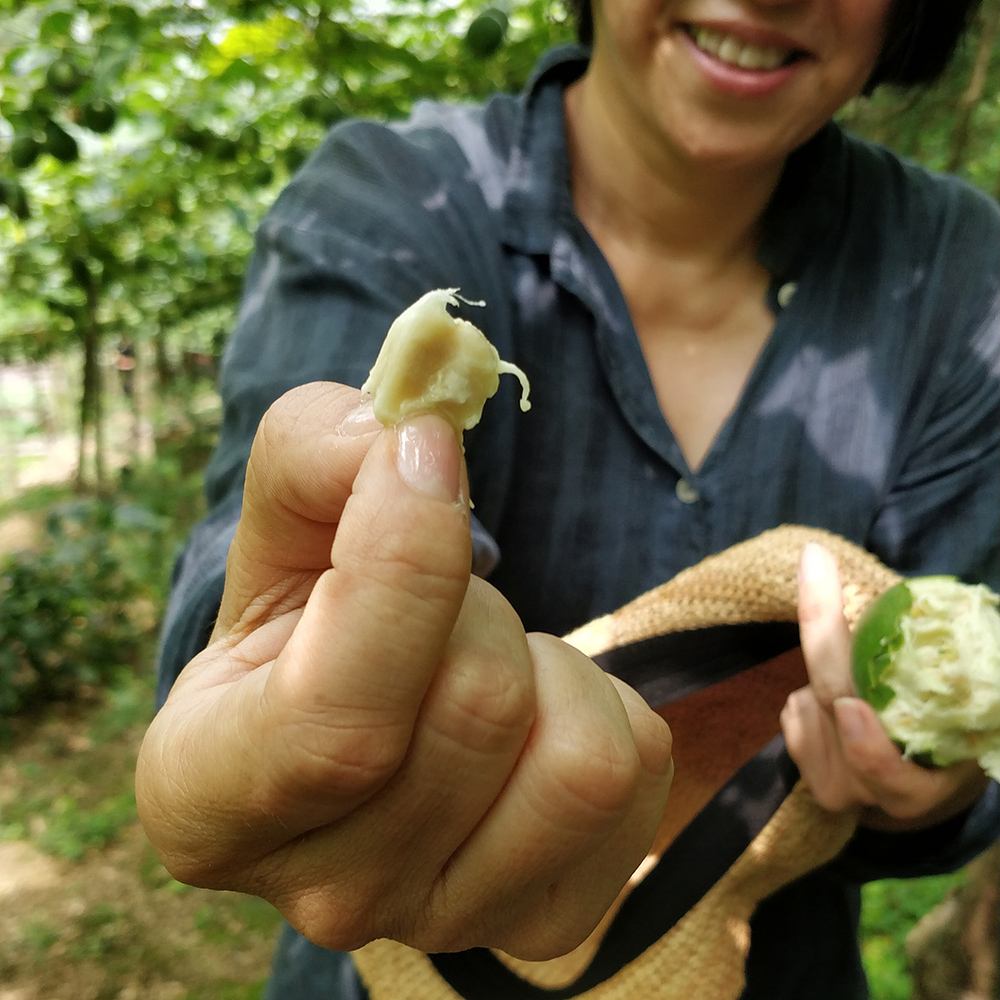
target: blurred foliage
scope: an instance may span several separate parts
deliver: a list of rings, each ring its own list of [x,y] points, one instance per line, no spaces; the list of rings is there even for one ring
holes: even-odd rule
[[[218,2],[180,5],[156,0],[136,4],[52,0],[32,4],[0,3],[5,19],[0,39],[0,147],[6,149],[0,231],[9,250],[2,268],[12,307],[0,324],[0,356],[41,358],[78,335],[88,286],[99,288],[98,320],[103,328],[126,329],[138,337],[177,336],[188,350],[207,350],[218,321],[199,325],[198,316],[223,304],[232,315],[254,228],[265,207],[334,122],[348,115],[398,119],[421,97],[447,96],[465,99],[522,86],[540,50],[571,36],[562,8],[534,0],[518,6],[504,22],[495,54],[485,53],[480,31],[464,36],[485,11],[476,3],[398,2],[375,13],[339,0],[303,3]],[[492,13],[485,21],[501,27]]]
[[[873,1000],[910,1000],[912,987],[905,942],[906,936],[919,919],[942,901],[950,889],[961,884],[966,877],[964,870],[956,873],[908,880],[887,880],[866,884],[863,888],[861,935],[863,943],[862,956]]]
[[[217,355],[233,320],[255,228],[265,209],[333,123],[348,116],[400,119],[422,97],[467,101],[522,87],[542,50],[574,37],[565,0],[380,0],[209,0],[180,4],[170,0],[0,1],[0,283],[5,307],[0,315],[0,360],[39,360],[72,347],[82,348],[79,433],[94,435],[97,486],[103,479],[100,353],[111,338],[153,348],[162,394],[183,356]],[[954,169],[993,194],[1000,188],[1000,70],[995,33],[1000,0],[986,0],[980,19],[941,85],[915,94],[886,91],[852,103],[842,115],[850,126],[936,168]]]
[[[55,507],[47,517],[45,542],[39,547],[3,556],[0,566],[0,709],[6,717],[49,701],[73,698],[84,688],[100,688],[136,658],[144,633],[154,626],[154,614],[141,615],[139,600],[149,598],[144,582],[164,534],[164,521],[140,506],[95,500],[72,502]]]
[[[43,738],[45,730],[21,726],[21,738],[29,734],[38,741],[33,758],[16,763],[16,773],[7,775],[10,783],[23,791],[17,795],[4,797],[0,834],[2,840],[27,840],[44,853],[78,863],[92,850],[101,850],[114,840],[119,831],[136,820],[135,798],[130,778],[135,758],[122,752],[148,724],[153,708],[152,679],[121,672],[101,692],[100,700],[80,717],[90,722],[86,727],[80,722],[53,726],[50,740]],[[64,743],[64,733],[73,731],[77,742],[69,747]]]
[[[200,470],[190,470],[187,454],[192,447],[203,453],[197,434],[162,445],[158,459],[145,466],[124,469],[115,500],[68,498],[46,486],[26,493],[0,510],[0,514],[26,511],[45,520],[42,540],[25,549],[0,555],[0,712],[6,721],[55,701],[65,701],[120,685],[135,667],[148,668],[169,584],[170,570],[187,530],[204,511]]]
[[[851,129],[935,170],[959,174],[1000,201],[1000,0],[984,0],[977,19],[959,47],[946,75],[935,86],[905,90],[889,87],[879,88],[872,97],[855,99],[840,113],[840,120]]]
[[[334,122],[346,116],[400,118],[423,96],[467,100],[522,87],[540,51],[573,37],[566,9],[560,0],[530,0],[500,9],[477,0],[394,0],[370,6],[363,0],[207,0],[192,5],[163,0],[0,2],[0,149],[4,150],[0,239],[5,249],[0,274],[8,307],[0,321],[0,358],[39,358],[81,339],[89,310],[99,329],[194,350],[209,350],[212,337],[230,324],[254,228],[267,204]],[[979,34],[973,32],[941,85],[915,95],[886,91],[853,103],[843,116],[850,125],[938,168],[950,165],[957,113],[970,82]],[[996,190],[1000,173],[1000,59],[993,57],[973,110],[959,171],[988,190]],[[987,0],[978,33],[1000,0]]]
[[[473,98],[522,87],[540,51],[572,35],[562,5],[530,0],[504,12],[476,0],[394,0],[377,8],[344,0],[291,0],[286,3],[222,0],[177,5],[173,0],[0,2],[0,281],[5,307],[0,315],[0,361],[40,360],[73,347],[82,351],[78,424],[81,437],[93,436],[96,486],[104,486],[100,356],[105,344],[125,337],[154,353],[161,395],[185,357],[217,354],[232,323],[255,228],[264,210],[332,124],[348,115],[398,119],[421,97]]]

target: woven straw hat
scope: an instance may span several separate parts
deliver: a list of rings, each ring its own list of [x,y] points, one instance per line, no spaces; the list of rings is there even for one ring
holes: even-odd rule
[[[866,604],[900,579],[870,554],[826,531],[785,525],[708,558],[619,609],[570,634],[565,638],[637,688],[667,719],[673,729],[676,771],[666,815],[679,817],[654,866],[631,891],[590,949],[550,963],[526,963],[483,949],[432,957],[396,942],[378,939],[353,954],[372,1000],[676,1000],[736,1000],[742,991],[752,912],[763,898],[836,856],[855,830],[854,817],[823,811],[797,777],[780,741],[777,713],[789,692],[805,682],[797,636],[797,569],[803,544],[816,540],[834,553],[841,571],[847,620],[852,627]],[[706,837],[717,847],[716,870],[700,872],[700,883],[692,890],[687,854],[704,859]],[[732,803],[750,800],[752,815],[732,815]],[[675,889],[683,872],[684,890]]]

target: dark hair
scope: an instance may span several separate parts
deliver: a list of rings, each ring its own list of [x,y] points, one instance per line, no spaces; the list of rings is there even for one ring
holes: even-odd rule
[[[982,0],[893,0],[888,16],[885,41],[876,66],[864,89],[866,94],[882,83],[905,86],[933,83],[941,76],[951,59],[962,36]],[[568,0],[575,23],[578,40],[589,47],[593,41],[593,18],[591,0]]]

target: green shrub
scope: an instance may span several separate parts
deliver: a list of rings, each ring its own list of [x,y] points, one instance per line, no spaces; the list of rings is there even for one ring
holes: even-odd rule
[[[0,560],[0,711],[8,717],[49,701],[71,699],[87,688],[101,687],[122,669],[134,664],[143,642],[155,626],[158,609],[151,606],[148,579],[152,565],[161,565],[165,520],[134,504],[115,504],[102,500],[80,500],[56,506],[47,516],[45,541],[39,548],[7,555]]]

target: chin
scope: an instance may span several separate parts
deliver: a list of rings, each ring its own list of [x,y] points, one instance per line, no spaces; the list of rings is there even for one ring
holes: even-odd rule
[[[781,166],[789,154],[804,143],[822,127],[822,122],[811,129],[796,128],[793,132],[776,131],[766,135],[749,128],[742,131],[727,124],[683,134],[673,144],[688,161],[705,169],[726,170],[765,170]]]

